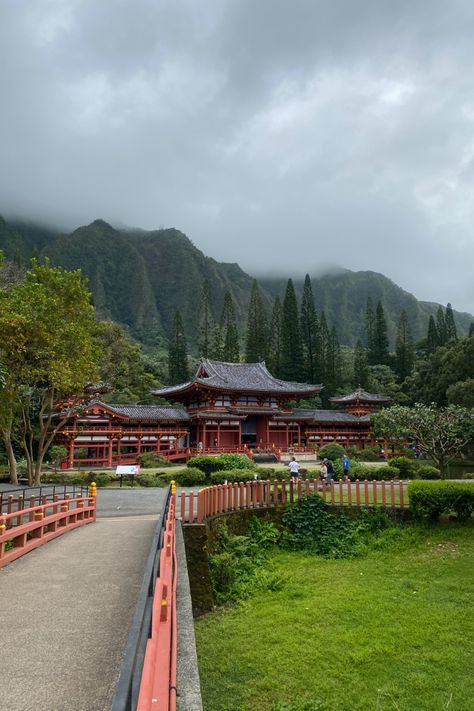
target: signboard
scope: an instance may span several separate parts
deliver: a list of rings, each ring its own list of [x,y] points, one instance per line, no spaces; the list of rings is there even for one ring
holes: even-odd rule
[[[116,467],[116,475],[127,475],[132,476],[139,475],[140,471],[140,465],[120,465]]]

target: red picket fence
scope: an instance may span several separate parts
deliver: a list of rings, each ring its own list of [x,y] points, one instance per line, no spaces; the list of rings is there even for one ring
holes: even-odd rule
[[[9,496],[7,513],[0,515],[0,568],[41,545],[72,529],[92,522],[96,520],[96,495],[94,487],[88,496],[79,496],[72,499],[69,494],[60,499],[58,495],[54,495],[52,499],[48,501],[46,496],[42,497],[40,505],[35,503],[36,497],[32,495],[27,502],[21,497],[15,500]]]
[[[160,554],[159,569],[152,606],[151,619],[151,635],[147,641],[142,673],[137,707],[137,711],[176,711],[177,640],[176,592],[177,576],[177,568],[175,538],[175,490],[173,486],[166,522],[163,544]]]
[[[292,503],[304,494],[316,493],[322,496],[323,501],[331,505],[365,507],[380,505],[384,507],[403,507],[407,506],[404,481],[385,481],[331,481],[330,485],[317,479],[311,480],[300,480],[295,484],[291,481],[253,481],[211,486],[196,492],[182,492],[180,498],[180,517],[183,523],[201,523],[214,516],[238,510],[253,510]]]

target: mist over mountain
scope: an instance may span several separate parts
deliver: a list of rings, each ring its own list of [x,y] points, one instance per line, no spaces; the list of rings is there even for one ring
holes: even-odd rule
[[[71,269],[80,268],[89,281],[95,306],[100,317],[114,320],[126,327],[131,335],[146,345],[161,345],[169,336],[174,312],[178,307],[182,314],[186,335],[192,346],[197,334],[200,299],[203,282],[208,279],[215,319],[220,319],[225,292],[229,290],[234,300],[237,320],[243,334],[253,277],[243,271],[238,264],[220,263],[202,253],[185,234],[176,229],[163,229],[148,231],[131,228],[115,228],[101,219],[65,235],[52,227],[18,220],[7,221],[0,217],[0,246],[7,258],[26,263],[32,256],[49,258],[52,264]],[[365,341],[365,313],[368,295],[376,303],[380,299],[384,307],[390,340],[393,344],[401,310],[406,309],[414,340],[426,336],[429,315],[437,313],[438,304],[419,301],[383,275],[375,272],[332,269],[328,274],[311,277],[317,311],[324,310],[329,324],[335,326],[341,344],[354,345],[358,338]],[[275,295],[283,297],[287,281],[293,274],[282,277],[257,277],[269,310]],[[460,334],[466,333],[473,318],[470,314],[455,311],[454,316]],[[297,292],[302,293],[303,278],[293,279]]]

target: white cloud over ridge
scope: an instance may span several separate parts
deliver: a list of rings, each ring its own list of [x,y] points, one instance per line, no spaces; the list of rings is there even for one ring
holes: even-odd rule
[[[0,212],[46,219],[74,227],[100,217],[112,222],[148,228],[166,225],[183,229],[204,252],[219,260],[237,262],[252,274],[274,271],[291,276],[329,264],[380,271],[420,298],[452,303],[456,309],[474,312],[473,168],[474,164],[474,44],[474,6],[466,0],[382,3],[378,0],[335,1],[237,0],[164,0],[158,4],[153,0],[37,0],[30,4],[7,0],[0,5],[0,95],[3,101],[0,116]]]

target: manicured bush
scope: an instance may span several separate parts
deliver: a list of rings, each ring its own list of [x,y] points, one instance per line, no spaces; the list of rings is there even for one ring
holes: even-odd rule
[[[169,466],[169,462],[163,456],[156,453],[145,453],[138,456],[137,459],[138,462],[143,469],[155,468],[163,466]]]
[[[87,486],[89,482],[86,473],[70,472],[65,472],[60,471],[56,472],[45,472],[42,476],[42,483],[45,484],[59,485],[76,486]]]
[[[92,479],[96,484],[98,488],[104,488],[114,480],[115,476],[109,473],[105,472],[96,472]]]
[[[234,470],[223,470],[211,473],[211,484],[222,484],[226,481],[229,483],[253,481],[255,480],[255,472],[241,469]]]
[[[437,520],[442,513],[456,513],[459,520],[468,520],[474,508],[474,484],[457,482],[436,482],[414,481],[409,484],[408,491],[410,506],[416,519],[424,519]]]
[[[137,481],[140,486],[145,487],[155,487],[160,485],[157,474],[152,474],[147,472],[143,472],[137,477]]]
[[[360,461],[373,462],[381,460],[381,452],[380,447],[372,447],[368,446],[361,449],[354,448],[354,449],[351,453],[351,458]]]
[[[389,465],[398,469],[400,478],[404,479],[417,478],[418,471],[418,466],[416,461],[408,457],[402,456],[397,456],[389,459]]]
[[[323,459],[326,458],[335,461],[338,459],[342,459],[346,452],[343,446],[335,442],[331,442],[322,446],[319,451],[318,456],[319,459]]]
[[[419,478],[423,480],[437,480],[441,479],[441,473],[439,469],[431,465],[425,464],[420,466],[416,468],[416,473]]]
[[[236,454],[225,454],[217,456],[200,455],[189,459],[187,467],[196,467],[203,471],[208,476],[213,472],[217,471],[238,469],[247,470],[254,470],[256,466],[246,455]]]
[[[254,474],[257,474],[258,478],[263,480],[276,478],[275,477],[275,468],[271,467],[256,467],[253,471]]]
[[[183,470],[175,473],[174,479],[177,485],[182,486],[190,486],[201,485],[205,483],[206,479],[206,474],[200,469],[196,467],[189,467]]]
[[[171,483],[171,481],[175,480],[176,472],[174,471],[160,471],[162,472],[157,472],[156,476],[161,480],[161,482],[167,485]]]
[[[386,465],[382,465],[377,467],[373,466],[362,467],[355,478],[361,480],[369,480],[383,481],[381,480],[389,481],[393,479],[399,479],[400,475],[399,470],[394,467]]]

